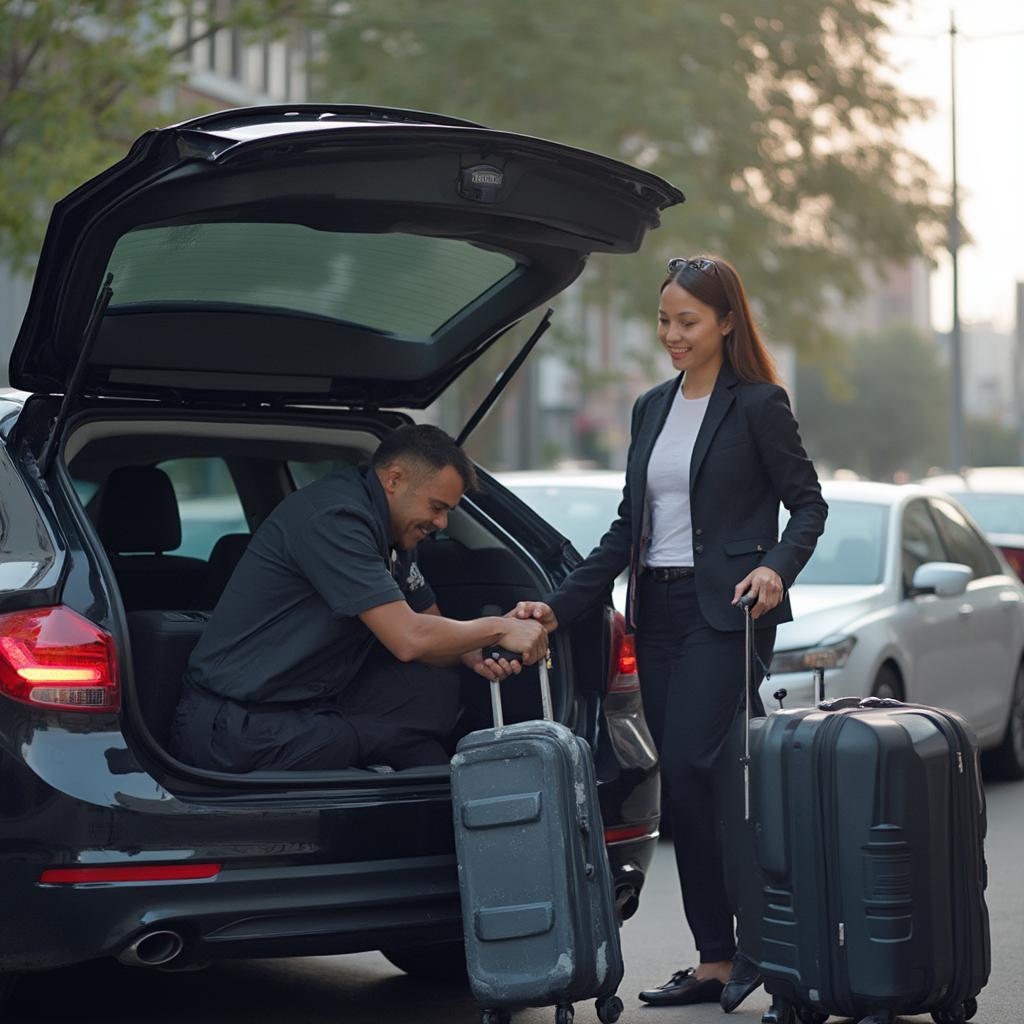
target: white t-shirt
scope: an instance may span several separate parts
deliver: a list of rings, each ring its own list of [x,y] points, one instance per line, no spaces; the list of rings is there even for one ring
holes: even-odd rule
[[[685,399],[680,388],[676,394],[667,418],[653,448],[647,471],[647,496],[651,519],[650,541],[643,561],[649,567],[690,566],[694,564],[689,484],[690,464],[695,441],[709,403],[710,395],[695,399]]]

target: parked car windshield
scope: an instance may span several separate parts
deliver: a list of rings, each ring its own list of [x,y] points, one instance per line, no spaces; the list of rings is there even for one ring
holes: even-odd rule
[[[814,553],[796,580],[799,585],[865,585],[881,583],[884,577],[885,547],[889,506],[871,503],[829,499],[829,510],[824,532],[819,539]],[[789,514],[784,513],[782,527]]]
[[[514,485],[509,488],[560,533],[570,540],[575,548],[584,556],[596,547],[600,539],[615,519],[622,492],[613,488],[547,485]]]
[[[427,341],[441,326],[517,268],[513,258],[461,241],[395,232],[368,234],[318,230],[300,224],[219,222],[143,228],[124,234],[115,245],[108,268],[116,280],[112,307],[186,302],[194,306],[226,305],[276,309],[345,322],[414,341]],[[401,301],[396,300],[396,282],[400,282]]]
[[[955,494],[960,504],[966,509],[986,534],[1024,534],[1024,494],[982,493],[968,491]]]

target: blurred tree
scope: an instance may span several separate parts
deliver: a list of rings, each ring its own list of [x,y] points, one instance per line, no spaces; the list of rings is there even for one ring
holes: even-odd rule
[[[1016,430],[995,421],[972,418],[968,418],[966,424],[966,447],[972,466],[992,466],[1019,465],[1021,461],[1020,438]]]
[[[848,468],[873,479],[890,480],[897,471],[904,471],[912,477],[922,476],[933,465],[944,465],[948,454],[949,372],[932,341],[908,327],[894,327],[877,334],[860,336],[845,343],[827,369],[802,363],[797,372],[798,419],[810,457],[831,468]]]
[[[127,143],[154,122],[153,104],[163,90],[184,78],[183,60],[191,46],[224,28],[235,27],[265,37],[287,33],[320,7],[315,0],[212,0],[202,6],[207,16],[188,19],[186,37],[171,46],[168,35],[178,6],[164,0],[6,0],[0,4],[0,255],[20,269],[28,269],[41,243],[43,231],[53,202],[124,154]]]
[[[591,302],[609,298],[652,318],[653,297],[664,257],[712,250],[736,261],[771,333],[810,354],[836,342],[823,315],[826,291],[847,299],[858,293],[865,264],[895,262],[935,246],[941,233],[942,211],[932,202],[933,172],[902,144],[901,131],[926,106],[901,94],[885,75],[884,15],[898,0],[797,0],[785,5],[766,5],[763,0],[735,0],[725,11],[719,3],[646,0],[643,4],[579,3],[570,0],[389,0],[349,0],[337,8],[325,71],[326,95],[338,102],[369,102],[438,111],[514,131],[557,139],[624,159],[676,181],[690,198],[683,212],[670,211],[640,260],[598,259],[599,273],[588,273]]]

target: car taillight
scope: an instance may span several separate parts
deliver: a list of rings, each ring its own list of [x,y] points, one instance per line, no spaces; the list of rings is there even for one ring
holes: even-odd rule
[[[115,645],[111,636],[67,606],[55,606],[0,615],[0,692],[13,699],[36,706],[73,710],[111,712],[120,709],[120,696]]]
[[[1024,551],[1020,548],[1000,545],[1000,549],[1010,566],[1023,581],[1024,579]]]
[[[611,630],[611,647],[610,670],[607,693],[627,693],[639,690],[639,682],[637,672],[637,662],[634,635],[626,633],[624,616],[619,612],[615,612]]]
[[[640,839],[653,838],[658,835],[657,825],[645,824],[644,825],[611,827],[604,829],[604,842],[608,845]]]

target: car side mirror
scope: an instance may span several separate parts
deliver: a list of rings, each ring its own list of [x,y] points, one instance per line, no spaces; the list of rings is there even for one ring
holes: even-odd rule
[[[934,594],[941,597],[957,596],[964,593],[973,576],[971,568],[963,564],[940,562],[928,562],[918,567],[913,576],[909,596],[917,596],[925,594]]]

